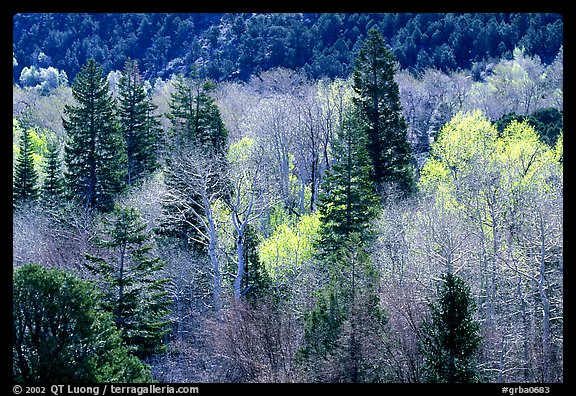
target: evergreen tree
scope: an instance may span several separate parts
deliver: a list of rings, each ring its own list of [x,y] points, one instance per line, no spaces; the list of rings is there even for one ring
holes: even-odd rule
[[[64,194],[64,182],[62,172],[62,166],[60,158],[60,149],[57,141],[54,140],[49,142],[47,146],[46,161],[44,167],[45,176],[42,188],[42,194],[43,198],[51,203],[56,203]]]
[[[349,112],[345,118],[341,129],[334,144],[333,154],[334,160],[332,166],[326,173],[322,183],[322,190],[319,196],[319,210],[321,222],[320,234],[318,246],[322,255],[338,254],[344,243],[353,234],[361,235],[362,243],[369,241],[371,235],[370,224],[376,213],[379,201],[374,184],[370,179],[372,167],[367,149],[367,140],[364,125],[357,113]]]
[[[13,279],[13,378],[16,382],[33,383],[41,382],[76,383],[121,382],[147,382],[153,380],[148,368],[126,350],[110,315],[96,309],[100,294],[96,292],[92,284],[64,271],[53,269],[47,269],[37,264],[27,264],[14,270]]]
[[[37,183],[38,176],[34,166],[33,157],[33,153],[30,135],[30,130],[24,125],[22,132],[19,148],[20,150],[15,162],[14,176],[13,181],[13,204],[16,206],[24,202],[36,199],[38,194]]]
[[[340,303],[336,290],[332,287],[328,287],[319,293],[315,308],[306,316],[304,327],[304,346],[299,350],[297,358],[301,361],[311,359],[314,361],[319,357],[324,357],[331,352],[337,347],[339,336],[341,332],[345,318],[345,313]]]
[[[114,196],[123,189],[125,177],[125,156],[124,143],[118,127],[117,117],[115,113],[115,103],[109,91],[109,85],[103,74],[102,68],[91,58],[82,68],[74,80],[72,90],[77,106],[65,105],[64,112],[69,118],[62,121],[67,134],[64,159],[66,168],[65,177],[67,189],[71,196],[78,199],[87,208],[94,208],[104,211],[112,210]]]
[[[431,314],[431,320],[423,322],[421,329],[423,334],[421,349],[425,359],[423,369],[425,382],[458,383],[478,382],[479,378],[475,364],[474,357],[481,343],[481,337],[479,333],[479,324],[474,318],[475,304],[468,288],[462,279],[451,273],[443,274],[442,281],[437,289],[438,301],[430,304]]]
[[[366,146],[366,130],[357,114],[350,112],[345,118],[334,145],[334,162],[324,179],[319,200],[321,226],[317,246],[320,271],[326,279],[322,281],[326,286],[318,292],[316,306],[307,317],[305,324],[304,344],[300,351],[299,358],[312,362],[322,361],[330,367],[325,370],[328,376],[322,376],[323,380],[350,382],[361,382],[367,380],[365,365],[374,359],[366,354],[366,339],[361,337],[360,333],[377,333],[379,338],[385,319],[379,305],[375,287],[377,276],[371,264],[367,250],[373,238],[371,223],[378,211],[379,199],[370,176],[371,165]],[[372,310],[369,314],[364,308],[369,305]],[[343,360],[351,365],[339,365]]]
[[[188,182],[181,183],[188,178],[175,173],[177,167],[172,163],[185,161],[181,156],[186,156],[188,151],[197,151],[200,156],[217,165],[213,177],[218,179],[214,185],[216,189],[220,189],[219,183],[223,182],[227,164],[226,157],[228,133],[221,118],[220,112],[214,100],[209,94],[215,88],[212,83],[178,75],[175,82],[175,91],[172,95],[168,117],[172,124],[172,131],[174,139],[173,155],[166,159],[167,169],[165,181],[170,192],[176,196],[185,197],[190,207],[185,209],[175,204],[163,204],[164,212],[169,213],[178,213],[182,216],[164,216],[172,218],[163,222],[161,232],[170,235],[175,235],[188,240],[196,240],[188,236],[196,232],[192,224],[196,224],[201,227],[199,220],[192,212],[203,213],[202,198],[198,193],[190,191],[190,186]],[[194,247],[199,250],[203,250],[204,246],[194,241]],[[212,194],[213,190],[206,193]]]
[[[164,337],[168,330],[169,323],[167,319],[169,301],[163,285],[168,281],[158,276],[164,265],[160,258],[151,256],[152,247],[149,243],[149,236],[146,232],[146,225],[141,222],[135,209],[115,207],[111,215],[104,218],[104,238],[97,240],[96,245],[103,248],[109,253],[105,258],[87,254],[88,268],[97,278],[102,285],[104,294],[103,308],[113,315],[117,327],[122,330],[122,337],[125,343],[136,356],[143,358],[165,351]]]
[[[176,149],[182,149],[191,145],[198,148],[208,155],[214,155],[223,157],[226,151],[226,145],[228,133],[221,118],[219,109],[210,94],[216,88],[212,82],[193,78],[186,78],[180,75],[175,80],[175,91],[171,97],[169,118],[172,124],[172,129],[175,139]]]
[[[144,82],[141,78],[137,61],[128,59],[125,64],[119,83],[119,115],[120,129],[126,144],[127,165],[126,182],[130,185],[145,175],[154,171],[158,167],[157,150],[159,135],[159,125],[158,116],[152,114],[157,108],[147,96],[144,86]]]
[[[248,224],[245,231],[244,262],[246,263],[245,274],[242,280],[241,289],[245,291],[245,295],[249,301],[254,303],[271,293],[271,280],[269,275],[259,257],[257,248],[260,242],[260,237],[254,225]]]
[[[381,194],[385,192],[384,187],[388,184],[392,184],[405,194],[413,191],[415,187],[411,158],[411,148],[407,138],[407,125],[402,113],[398,84],[394,80],[396,66],[394,56],[386,46],[383,38],[377,30],[371,29],[368,33],[368,37],[359,52],[353,73],[353,81],[356,94],[355,103],[367,122],[368,148],[373,167],[372,178]]]

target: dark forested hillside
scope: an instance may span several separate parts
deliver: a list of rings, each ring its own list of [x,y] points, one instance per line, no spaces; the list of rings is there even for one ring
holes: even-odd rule
[[[551,63],[562,44],[563,19],[560,14],[492,14],[408,13],[356,14],[348,13],[294,14],[218,14],[214,13],[182,14],[137,13],[127,14],[38,14],[15,14],[13,35],[14,77],[16,82],[25,67],[52,67],[74,76],[89,57],[100,63],[105,71],[120,70],[128,57],[139,60],[148,77],[166,77],[174,72],[188,72],[195,66],[203,76],[216,80],[237,79],[245,81],[252,75],[276,67],[303,68],[311,78],[325,77],[346,77],[351,71],[354,57],[369,28],[379,29],[402,67],[418,72],[432,66],[445,71],[471,68],[473,63],[502,58],[511,58],[514,47],[523,47],[528,55],[538,55],[544,63]]]

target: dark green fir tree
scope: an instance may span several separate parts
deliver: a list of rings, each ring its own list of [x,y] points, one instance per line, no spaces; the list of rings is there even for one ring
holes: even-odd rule
[[[42,198],[50,204],[56,204],[64,195],[64,182],[62,170],[62,165],[60,157],[60,147],[56,140],[50,140],[47,145],[47,152],[45,158],[44,171],[45,175],[42,187]]]
[[[38,176],[34,166],[32,145],[31,143],[30,130],[25,124],[22,128],[22,133],[19,148],[19,152],[15,162],[13,182],[13,205],[16,207],[23,203],[31,201],[37,198],[38,194],[38,188],[37,184]]]
[[[415,186],[412,163],[411,146],[407,138],[407,124],[402,113],[398,84],[393,80],[396,69],[396,61],[392,52],[388,49],[382,36],[376,29],[371,29],[366,40],[361,48],[357,57],[353,74],[353,86],[356,94],[355,103],[366,122],[368,138],[368,150],[373,165],[372,178],[380,194],[385,195],[389,185],[406,195],[414,191]]]
[[[440,383],[471,383],[479,381],[479,375],[475,360],[475,356],[480,346],[482,338],[479,332],[479,324],[475,319],[475,304],[468,287],[462,279],[452,273],[445,273],[437,289],[437,301],[430,304],[431,318],[423,323],[421,328],[422,332],[421,350],[424,356],[423,374],[425,382]]]
[[[369,242],[372,234],[371,229],[371,223],[378,210],[379,200],[374,183],[370,178],[372,167],[367,149],[368,142],[365,125],[358,113],[351,111],[345,116],[343,125],[336,138],[333,151],[333,162],[323,179],[319,199],[319,210],[321,222],[320,235],[318,246],[321,256],[334,255],[338,256],[351,236],[355,234],[361,236],[361,244]]]
[[[215,87],[211,81],[185,77],[178,75],[175,82],[175,91],[171,97],[169,118],[172,124],[175,148],[180,150],[192,146],[197,148],[207,155],[224,157],[226,150],[226,146],[228,133],[221,118],[220,112],[211,94]]]
[[[265,298],[272,293],[271,286],[272,282],[266,269],[260,260],[257,249],[261,239],[256,228],[252,225],[248,224],[245,230],[244,260],[246,265],[245,270],[245,274],[242,280],[241,288],[244,292],[245,297],[252,303],[256,303],[260,300],[267,301]]]
[[[379,301],[376,291],[377,276],[369,258],[368,249],[373,239],[372,221],[377,214],[380,200],[370,176],[372,167],[367,150],[366,130],[358,114],[350,111],[345,118],[342,128],[338,133],[333,152],[334,162],[324,178],[319,199],[319,207],[321,223],[319,238],[317,242],[317,260],[324,287],[318,290],[316,307],[307,315],[305,323],[304,343],[299,353],[299,359],[310,367],[320,365],[324,368],[313,375],[312,380],[338,382],[363,382],[375,379],[369,377],[366,367],[372,364],[376,355],[368,355],[367,339],[361,333],[374,335],[374,343],[381,339],[385,316],[379,306]]]
[[[160,258],[151,254],[152,247],[149,234],[144,223],[140,221],[138,213],[135,209],[116,206],[111,214],[104,217],[103,223],[104,227],[103,236],[96,241],[97,245],[105,250],[106,254],[101,256],[87,255],[88,262],[87,266],[101,285],[104,293],[103,308],[112,314],[117,327],[122,330],[122,337],[131,352],[142,359],[165,351],[164,337],[169,330],[168,307],[170,303],[165,288],[166,279],[161,277],[160,273],[164,264]]]
[[[143,81],[140,74],[137,61],[128,59],[122,72],[119,82],[119,106],[118,111],[120,127],[126,146],[127,166],[126,179],[128,186],[157,169],[158,165],[158,146],[160,130],[158,116],[154,114],[157,108],[146,94]]]
[[[67,133],[64,155],[65,169],[65,177],[67,192],[74,198],[78,199],[87,210],[93,208],[103,211],[108,211],[113,208],[115,195],[124,189],[125,184],[126,162],[124,143],[120,133],[115,108],[116,104],[111,95],[108,82],[104,75],[101,66],[91,58],[76,76],[72,88],[72,93],[76,101],[76,105],[65,105],[64,112],[67,117],[63,119],[63,125]]]

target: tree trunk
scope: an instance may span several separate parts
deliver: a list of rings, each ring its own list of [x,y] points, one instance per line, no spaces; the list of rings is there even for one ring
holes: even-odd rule
[[[542,351],[543,355],[542,364],[542,380],[545,384],[550,382],[550,371],[551,349],[550,324],[550,309],[549,300],[547,295],[545,273],[545,256],[546,252],[545,245],[545,230],[542,216],[541,214],[539,219],[540,233],[540,267],[538,283],[538,288],[542,306],[543,315],[542,324]]]
[[[237,253],[238,258],[237,271],[234,281],[234,296],[236,300],[240,299],[242,295],[241,290],[241,284],[244,274],[245,265],[244,258],[243,234],[242,230],[238,230],[239,234],[236,241]]]

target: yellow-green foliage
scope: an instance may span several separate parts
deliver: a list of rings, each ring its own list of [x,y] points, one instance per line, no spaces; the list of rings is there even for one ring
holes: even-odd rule
[[[30,127],[29,129],[33,155],[32,153],[34,166],[41,177],[42,173],[41,172],[45,154],[47,153],[47,144],[49,139],[55,139],[55,134],[51,131],[34,127]],[[13,118],[13,165],[20,151],[20,141],[23,131],[21,122],[17,119]]]
[[[499,156],[498,160],[505,165],[503,172],[503,178],[509,188],[521,189],[538,187],[547,190],[548,181],[546,176],[551,169],[547,168],[556,166],[558,162],[555,151],[548,146],[540,141],[537,133],[532,126],[525,122],[520,123],[516,121],[512,121],[505,129],[502,137],[499,141]]]
[[[440,131],[438,140],[432,145],[431,158],[422,169],[419,184],[421,190],[435,195],[436,203],[449,210],[461,207],[461,196],[475,196],[478,203],[494,198],[495,194],[504,197],[529,189],[545,193],[553,179],[548,176],[562,173],[561,164],[563,145],[563,140],[561,135],[555,148],[551,148],[539,140],[537,131],[527,122],[511,122],[499,137],[497,130],[479,110],[471,113],[459,113]]]
[[[491,154],[498,135],[497,130],[481,112],[477,110],[471,113],[459,113],[452,118],[452,120],[441,129],[438,139],[433,147],[433,156],[438,159],[449,167],[462,168],[480,156],[485,157]]]
[[[274,281],[281,282],[297,272],[304,262],[312,257],[314,248],[313,246],[319,230],[320,222],[318,214],[314,213],[309,215],[301,216],[295,224],[291,225],[287,222],[279,225],[271,236],[263,241],[258,247],[258,253],[261,261]]]
[[[560,163],[564,162],[563,161],[563,133],[562,131],[558,137],[554,150],[555,152],[556,160]]]
[[[231,144],[228,151],[228,160],[232,163],[236,163],[241,164],[246,163],[249,159],[254,149],[255,145],[255,139],[248,137],[244,137],[237,142]]]

